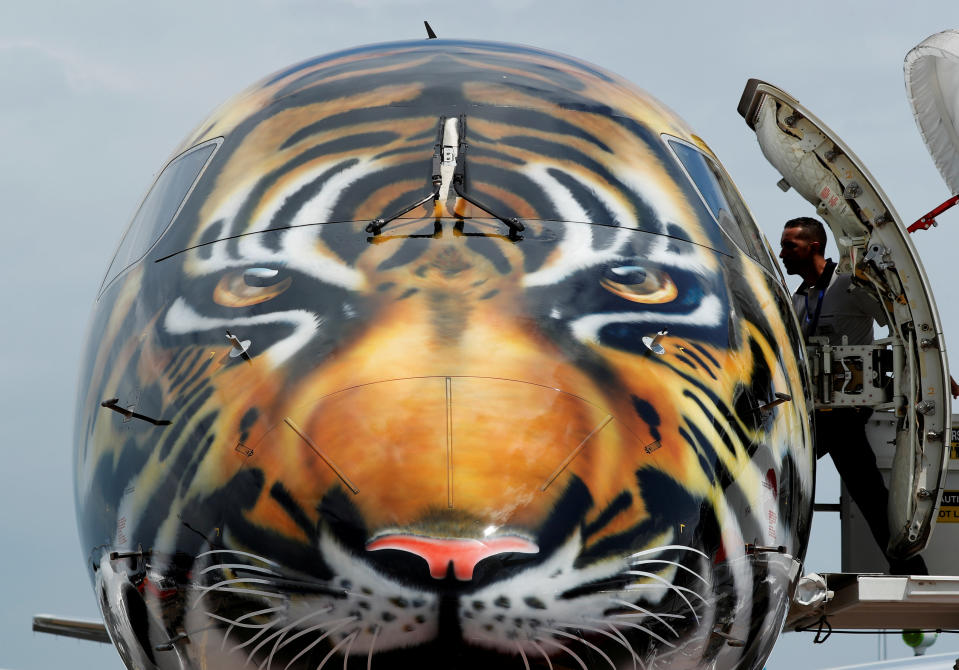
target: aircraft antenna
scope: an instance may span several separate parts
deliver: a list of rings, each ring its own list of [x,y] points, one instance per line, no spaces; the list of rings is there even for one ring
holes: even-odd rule
[[[437,35],[431,27],[428,21],[424,20],[424,25],[427,31],[428,39],[437,39]]]

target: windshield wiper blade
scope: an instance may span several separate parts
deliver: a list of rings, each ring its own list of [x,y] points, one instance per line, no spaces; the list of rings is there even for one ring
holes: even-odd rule
[[[431,181],[433,188],[429,194],[409,205],[385,217],[373,219],[364,229],[375,236],[380,234],[382,230],[387,224],[420,206],[439,199],[442,182],[441,169],[443,143],[446,117],[440,117],[437,129],[437,133],[432,160],[432,168]]]
[[[517,217],[505,217],[493,211],[489,206],[482,203],[466,192],[466,157],[468,146],[466,139],[466,115],[459,115],[458,122],[459,142],[457,156],[452,181],[452,186],[456,194],[474,206],[505,224],[509,229],[509,239],[518,240],[523,238],[518,233],[526,228]]]

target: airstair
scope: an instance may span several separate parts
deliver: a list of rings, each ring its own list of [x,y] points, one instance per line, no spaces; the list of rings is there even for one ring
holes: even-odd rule
[[[893,629],[959,630],[959,414],[953,414],[949,458],[944,489],[931,537],[922,555],[931,575],[895,576],[884,574],[889,565],[877,546],[861,513],[843,487],[838,505],[817,505],[819,514],[839,513],[841,523],[841,573],[812,573],[801,578],[786,623],[786,631],[814,631],[823,636],[833,630],[870,630]],[[895,446],[889,440],[894,434],[894,417],[877,411],[867,425],[867,436],[876,453],[878,467],[888,483],[893,466]]]

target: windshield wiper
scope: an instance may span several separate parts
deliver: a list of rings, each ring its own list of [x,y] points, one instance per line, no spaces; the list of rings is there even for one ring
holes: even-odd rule
[[[525,229],[523,224],[517,217],[505,217],[495,212],[488,206],[479,202],[476,198],[468,194],[465,189],[466,185],[466,156],[468,149],[468,144],[466,140],[467,131],[466,122],[466,115],[460,115],[458,119],[458,128],[459,140],[457,156],[452,181],[452,186],[456,194],[474,206],[504,223],[509,229],[509,239],[518,240],[523,238],[517,234]]]
[[[466,115],[460,115],[457,120],[458,138],[458,148],[450,186],[451,185],[456,195],[492,217],[504,223],[509,229],[508,239],[515,241],[523,239],[518,233],[526,228],[517,217],[506,217],[497,213],[489,206],[482,203],[466,191],[466,156],[469,146],[466,140]],[[441,170],[447,117],[440,117],[437,129],[437,133],[432,160],[432,171],[431,180],[433,188],[429,194],[407,206],[387,216],[371,220],[364,230],[375,237],[379,235],[387,224],[418,207],[439,199],[441,195],[443,179]],[[442,230],[437,230],[431,235],[416,235],[411,237],[434,237]],[[458,225],[461,229],[463,220],[461,216]]]
[[[366,232],[371,233],[375,236],[380,234],[384,226],[414,209],[431,201],[435,201],[439,199],[442,182],[441,168],[442,158],[442,150],[446,117],[440,117],[437,129],[437,133],[432,162],[432,169],[431,182],[433,187],[432,191],[421,199],[385,217],[373,219],[365,228]]]

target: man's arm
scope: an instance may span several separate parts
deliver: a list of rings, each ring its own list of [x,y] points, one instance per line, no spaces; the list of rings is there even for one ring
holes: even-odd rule
[[[867,287],[855,283],[851,283],[849,288],[850,296],[854,298],[854,304],[863,316],[869,316],[881,326],[888,326],[885,310],[874,291]]]

